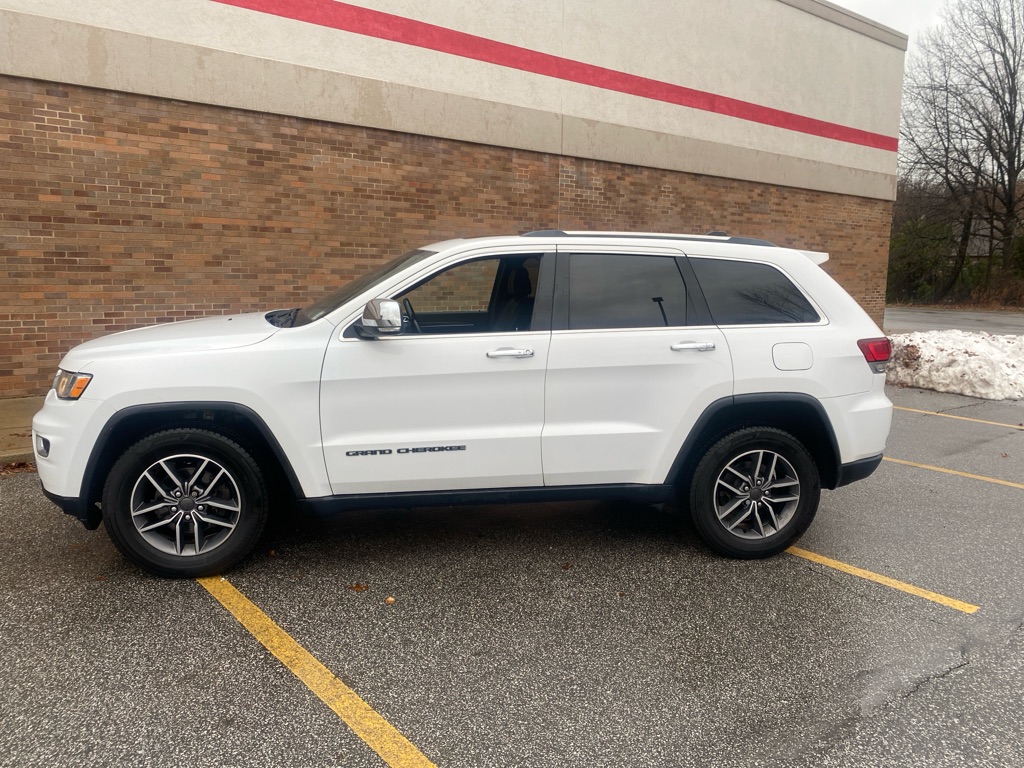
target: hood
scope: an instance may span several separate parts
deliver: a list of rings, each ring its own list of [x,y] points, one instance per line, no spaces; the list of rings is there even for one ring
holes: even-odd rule
[[[281,329],[267,322],[264,312],[187,320],[135,329],[93,339],[72,349],[65,358],[69,370],[81,370],[83,366],[96,359],[139,354],[155,354],[181,352],[199,352],[231,349],[256,344],[270,337]]]

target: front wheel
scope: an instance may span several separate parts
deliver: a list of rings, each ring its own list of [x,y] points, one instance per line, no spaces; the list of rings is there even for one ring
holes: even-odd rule
[[[231,567],[253,549],[265,527],[268,511],[266,486],[258,465],[244,448],[221,434],[200,429],[174,429],[147,436],[130,447],[112,467],[104,487],[102,508],[104,522],[111,539],[128,559],[152,574],[170,577],[195,577],[217,574]]]
[[[820,480],[816,464],[802,444],[788,433],[774,428],[756,427],[737,430],[714,443],[699,461],[690,486],[689,510],[698,535],[715,551],[730,557],[750,559],[771,556],[785,549],[807,529],[816,513],[820,497]]]

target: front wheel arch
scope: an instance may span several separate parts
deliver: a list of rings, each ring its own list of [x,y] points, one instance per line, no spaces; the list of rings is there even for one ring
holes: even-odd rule
[[[304,497],[303,489],[288,457],[271,430],[257,413],[249,407],[234,402],[170,402],[166,403],[131,406],[117,412],[105,426],[89,457],[83,477],[80,495],[87,513],[86,527],[92,529],[100,526],[102,515],[97,505],[101,499],[106,478],[114,464],[127,448],[147,436],[157,432],[184,426],[216,432],[245,446],[257,461],[275,492],[283,492],[282,507]]]

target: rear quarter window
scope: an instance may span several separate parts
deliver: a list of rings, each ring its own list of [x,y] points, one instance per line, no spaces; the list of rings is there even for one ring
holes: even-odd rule
[[[803,294],[783,272],[767,264],[720,259],[691,257],[690,261],[706,300],[714,322],[718,325],[738,325],[818,322],[821,318]]]

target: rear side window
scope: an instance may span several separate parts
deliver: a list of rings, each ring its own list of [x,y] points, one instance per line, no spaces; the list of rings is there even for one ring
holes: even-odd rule
[[[613,254],[573,254],[570,259],[569,280],[569,329],[601,329],[661,327],[686,325],[686,288],[674,257]]]
[[[770,265],[730,260],[690,257],[690,261],[709,307],[714,322],[718,325],[739,325],[819,322],[820,317],[799,289],[779,270]]]

